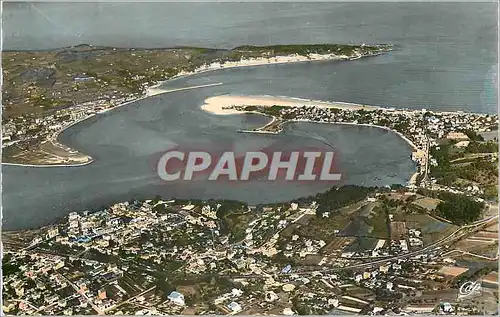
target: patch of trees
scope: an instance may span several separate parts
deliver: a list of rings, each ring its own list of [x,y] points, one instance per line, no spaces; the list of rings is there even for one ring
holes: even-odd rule
[[[163,214],[167,213],[167,209],[166,204],[159,204],[155,205],[152,209],[152,211],[159,214]]]
[[[462,132],[468,136],[470,140],[475,141],[484,141],[484,140],[483,136],[482,136],[474,131],[475,130],[466,129],[462,131]]]
[[[247,111],[257,111],[259,108],[256,106],[251,105],[249,106],[244,107],[244,110]]]
[[[479,172],[484,171],[489,175],[490,174],[496,176],[498,172],[496,163],[490,161],[482,160],[478,160],[470,164],[457,169],[456,173],[458,177],[470,180],[475,180],[479,173]]]
[[[376,189],[375,187],[366,187],[354,185],[347,185],[340,187],[333,187],[326,192],[317,194],[317,195],[304,198],[298,200],[299,203],[311,203],[312,201],[316,201],[318,205],[317,214],[319,217],[324,212],[328,212],[348,205],[365,199],[368,195]]]
[[[442,200],[442,202],[437,206],[435,211],[437,215],[458,224],[464,224],[478,220],[481,212],[485,206],[483,202],[478,202],[470,197],[464,195],[451,193],[444,191],[435,191],[422,188],[418,188],[417,193],[425,196]]]
[[[282,110],[287,108],[283,106],[274,105],[270,107],[263,107],[262,110],[263,113],[266,114],[274,116],[279,116],[281,111]]]
[[[287,55],[292,54],[306,55],[311,54],[327,54],[334,53],[334,54],[351,56],[357,50],[363,53],[369,53],[378,52],[390,48],[390,45],[378,45],[374,46],[366,45],[362,46],[358,45],[330,44],[298,44],[296,45],[284,45],[262,46],[252,46],[248,45],[236,47],[232,51],[256,52],[265,53],[271,53],[271,55],[278,55],[283,54]]]
[[[445,170],[446,168],[450,166],[450,160],[452,159],[450,154],[449,152],[451,144],[444,144],[439,147],[440,148],[433,147],[430,149],[430,153],[433,158],[435,158],[438,163],[438,166],[430,168],[434,172],[440,172],[441,170]]]
[[[248,206],[247,203],[231,200],[225,200],[221,201],[217,201],[217,203],[221,204],[217,210],[216,215],[219,220],[219,232],[223,235],[231,233],[233,235],[232,229],[233,229],[228,220],[228,218],[233,214],[248,210]],[[209,204],[213,207],[215,207],[211,205],[216,201],[210,201],[213,203]]]
[[[471,141],[467,147],[465,148],[465,152],[470,153],[497,153],[498,151],[498,143],[497,143],[493,141],[483,142]]]
[[[292,306],[293,310],[297,312],[298,315],[311,315],[311,311],[309,307],[305,305],[300,301],[299,296],[294,296],[296,297],[292,298]]]
[[[451,161],[457,157],[457,154],[452,154],[452,144],[441,145],[439,149],[433,148],[431,150],[431,155],[437,160],[438,164],[437,166],[431,166],[431,174],[438,179],[440,184],[447,185],[453,185],[459,178],[471,181],[481,182],[481,179],[477,178],[485,173],[486,177],[497,175],[497,165],[488,159],[480,158],[473,158],[460,160],[460,162],[451,163]],[[481,143],[472,141],[465,150],[465,152],[472,153],[481,153],[498,152],[498,144],[493,142]]]
[[[167,275],[163,273],[155,273],[157,274],[153,274],[156,279],[155,283],[157,287],[156,290],[157,292],[161,292],[166,298],[171,292],[176,290],[176,287],[169,281],[168,280],[168,275]]]
[[[458,195],[444,192],[440,194],[440,199],[445,200],[438,204],[435,211],[437,215],[453,222],[460,225],[470,223],[479,219],[480,214],[484,207],[484,203],[475,201],[469,197],[462,195]]]
[[[20,269],[19,265],[15,264],[9,262],[4,258],[2,265],[2,275],[4,278],[14,274],[20,271]]]
[[[246,211],[248,207],[247,203],[238,201],[230,200],[223,200],[218,202],[221,204],[216,213],[217,218],[223,218],[228,215],[228,214],[242,211],[242,210]]]
[[[487,199],[497,199],[498,195],[497,185],[489,185],[485,187],[484,192],[484,197]]]

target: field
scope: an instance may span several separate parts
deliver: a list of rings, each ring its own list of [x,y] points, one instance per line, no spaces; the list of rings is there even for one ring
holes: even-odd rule
[[[373,250],[376,245],[378,241],[378,239],[377,238],[365,237],[359,237],[352,243],[347,247],[346,246],[345,251],[350,252],[360,252],[364,251]]]
[[[389,233],[388,218],[386,213],[382,209],[373,208],[372,212],[364,218],[364,222],[369,225],[372,229],[367,236],[374,237],[382,239],[386,239],[389,237]]]
[[[440,221],[425,214],[399,214],[394,217],[394,220],[405,221],[407,229],[417,229],[421,230],[424,246],[432,243],[450,234],[459,228],[455,225]]]
[[[328,255],[334,253],[340,253],[348,246],[354,241],[357,240],[353,237],[335,237],[321,250],[322,254]]]
[[[124,96],[128,94],[142,92],[142,85],[151,82],[174,75],[176,71],[174,67],[187,66],[190,60],[202,52],[197,49],[138,50],[120,49],[82,45],[77,47],[41,52],[32,51],[26,52],[3,52],[2,58],[4,81],[4,112],[9,117],[14,117],[30,113],[40,113],[93,100]]]
[[[341,208],[331,213],[328,217],[305,216],[299,222],[302,226],[298,230],[298,234],[305,237],[321,240],[329,241],[330,238],[335,235],[338,230],[338,235],[344,235],[343,232],[347,226],[349,226],[352,221],[356,221],[358,213],[362,210],[362,203],[356,203],[351,205]],[[304,219],[307,217],[307,220]]]
[[[434,210],[441,201],[441,200],[433,198],[427,197],[423,197],[425,198],[417,199],[412,203],[428,211],[430,211]]]
[[[462,251],[462,254],[494,260],[498,255],[498,241],[480,241],[473,239],[466,239],[455,245],[456,251],[453,255],[458,256]]]
[[[400,240],[405,238],[407,232],[406,223],[402,221],[393,221],[390,223],[391,239],[392,240]]]

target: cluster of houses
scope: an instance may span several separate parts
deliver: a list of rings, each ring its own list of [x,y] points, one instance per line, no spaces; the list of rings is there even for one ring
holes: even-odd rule
[[[355,238],[342,236],[337,229],[329,241],[308,237],[287,228],[299,226],[316,217],[329,218],[331,213],[315,214],[317,204],[300,205],[293,203],[276,206],[235,206],[234,214],[250,218],[241,219],[241,225],[228,230],[224,213],[220,213],[223,202],[189,202],[155,199],[118,203],[97,212],[71,212],[63,222],[46,227],[30,241],[26,248],[8,253],[8,264],[19,269],[4,276],[4,311],[13,314],[49,313],[54,314],[99,314],[104,313],[137,314],[179,314],[183,313],[232,314],[255,312],[290,315],[305,313],[325,314],[330,312],[383,314],[390,313],[434,312],[451,313],[459,309],[449,297],[442,299],[432,291],[441,290],[455,294],[451,286],[455,280],[474,271],[442,255],[451,251],[436,247],[423,251],[423,232],[414,226],[410,228],[389,213],[390,239],[377,239],[372,249],[346,250]],[[180,276],[203,277],[209,276],[230,281],[220,285],[217,281],[176,284]],[[366,203],[376,204],[382,194],[376,193],[367,198]],[[405,302],[397,302],[398,312],[392,310],[394,298],[406,298]],[[488,294],[493,293],[498,286],[490,283]],[[474,305],[460,307],[471,313]],[[205,286],[203,300],[197,294]],[[159,280],[155,272],[167,274]],[[375,260],[376,265],[362,265]]]
[[[7,148],[14,145],[21,149],[33,148],[46,141],[52,141],[56,144],[56,138],[61,131],[75,123],[110,109],[116,106],[135,99],[139,96],[133,95],[125,97],[113,97],[108,100],[100,100],[88,102],[57,110],[49,113],[43,116],[32,114],[28,114],[12,118],[4,118],[2,126],[2,148]]]

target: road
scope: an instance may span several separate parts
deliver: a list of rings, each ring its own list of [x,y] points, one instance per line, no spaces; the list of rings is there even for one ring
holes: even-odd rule
[[[361,269],[397,260],[420,255],[438,248],[453,241],[461,238],[466,235],[476,231],[489,223],[494,220],[498,219],[498,215],[484,219],[480,220],[472,224],[463,226],[447,236],[422,249],[412,252],[389,258],[350,266],[349,265],[348,269]],[[469,228],[474,228],[474,231],[468,231]],[[334,270],[338,270],[338,268],[327,270],[326,271]],[[459,233],[464,230],[466,232]],[[325,273],[325,270],[320,271]],[[318,271],[317,269],[314,271]]]
[[[91,305],[92,308],[96,311],[98,315],[104,315],[104,311],[103,311],[86,295],[84,291],[79,289],[77,285],[75,285],[72,281],[67,278],[62,274],[58,273],[58,274],[62,279],[66,280],[69,285],[79,294],[85,299],[87,303]]]
[[[425,136],[427,140],[427,144],[425,148],[426,156],[424,171],[424,175],[421,181],[420,180],[420,184],[422,184],[424,188],[427,187],[426,184],[428,176],[429,165],[430,155],[430,144],[431,146],[430,140],[427,134]]]
[[[105,309],[102,313],[103,315],[107,312],[111,311],[133,300],[155,289],[157,287],[155,286],[152,287],[130,298],[122,302]]]

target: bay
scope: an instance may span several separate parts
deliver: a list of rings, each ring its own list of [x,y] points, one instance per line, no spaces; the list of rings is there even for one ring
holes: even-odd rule
[[[289,125],[283,135],[275,136],[244,135],[236,133],[236,129],[256,127],[268,120],[256,115],[216,116],[203,112],[199,107],[205,98],[225,93],[240,94],[275,95],[388,106],[496,113],[496,65],[496,3],[220,3],[147,3],[4,3],[4,49],[46,49],[84,43],[125,47],[168,47],[182,45],[225,48],[246,44],[259,45],[301,43],[387,43],[395,44],[395,51],[385,55],[348,62],[323,62],[265,66],[218,71],[175,80],[164,84],[166,88],[222,82],[223,85],[155,96],[100,115],[66,130],[61,136],[61,141],[94,157],[97,161],[85,167],[57,168],[34,168],[2,166],[4,230],[28,228],[45,224],[76,210],[92,209],[119,201],[160,195],[183,198],[221,198],[245,200],[253,204],[288,200],[326,190],[331,184],[314,184],[251,182],[242,184],[195,182],[184,184],[161,183],[155,172],[156,159],[164,151],[176,145],[230,147],[246,150],[268,147],[325,147],[325,140],[334,145],[338,155],[338,166],[344,176],[343,183],[371,186],[406,182],[414,171],[410,147],[395,134],[375,128],[338,126],[300,123]]]

